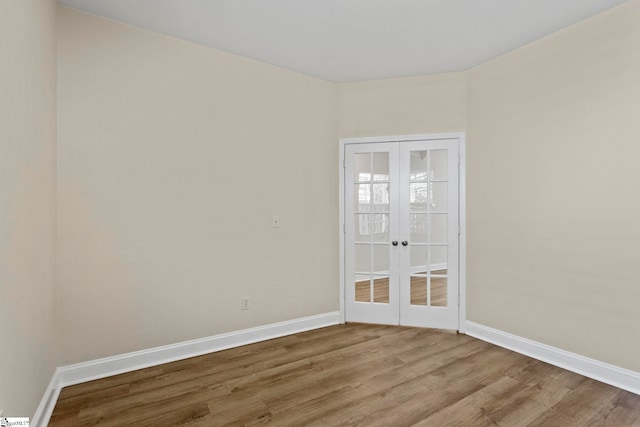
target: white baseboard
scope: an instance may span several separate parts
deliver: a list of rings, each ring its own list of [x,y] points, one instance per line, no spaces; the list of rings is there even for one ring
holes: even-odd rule
[[[51,417],[61,389],[59,381],[59,368],[56,368],[37,409],[29,424],[33,427],[47,426]]]
[[[38,427],[47,425],[62,387],[67,386],[174,361],[315,329],[340,324],[340,312],[331,312],[323,314],[247,329],[145,350],[114,356],[57,368],[29,425]],[[498,330],[474,322],[466,321],[466,334],[474,337],[614,386],[640,395],[640,373],[628,370]]]
[[[467,320],[466,325],[466,334],[502,347],[534,358],[553,365],[619,388],[640,395],[640,373],[622,368],[544,344],[521,337]]]
[[[37,427],[46,426],[51,416],[61,388],[68,386],[161,364],[245,345],[311,330],[339,324],[340,320],[339,312],[326,313],[222,334],[134,352],[104,358],[57,368],[32,421],[31,425]]]
[[[61,387],[76,384],[148,367],[218,351],[315,329],[339,324],[339,312],[332,312],[323,314],[247,329],[217,335],[129,353],[61,367],[59,370]]]

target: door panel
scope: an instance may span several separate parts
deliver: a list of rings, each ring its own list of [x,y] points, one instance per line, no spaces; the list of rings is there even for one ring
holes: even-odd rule
[[[399,143],[400,177],[400,206],[399,227],[402,238],[408,240],[407,246],[402,248],[399,256],[400,272],[400,324],[404,325],[453,329],[458,329],[458,154],[456,141],[441,140]]]
[[[458,163],[457,140],[439,140],[387,143],[355,144],[345,145],[345,224],[346,320],[351,321],[458,329]]]
[[[352,321],[374,323],[397,324],[399,317],[398,285],[399,283],[397,249],[392,243],[391,235],[398,235],[398,198],[397,189],[398,169],[398,153],[395,144],[349,144],[345,149],[345,182],[348,183],[345,193],[346,200],[350,201],[345,207],[346,258],[345,263],[346,280],[347,320]]]

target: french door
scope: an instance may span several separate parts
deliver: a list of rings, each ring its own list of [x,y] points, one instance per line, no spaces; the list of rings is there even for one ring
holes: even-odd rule
[[[458,203],[458,139],[345,144],[344,202],[345,228],[345,312],[347,321],[390,324],[451,329],[458,329]]]

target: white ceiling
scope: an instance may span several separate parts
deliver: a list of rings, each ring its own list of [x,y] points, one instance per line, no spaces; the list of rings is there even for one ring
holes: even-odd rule
[[[465,70],[626,1],[622,0],[58,0],[62,4],[91,13],[268,63],[334,82],[357,81]]]

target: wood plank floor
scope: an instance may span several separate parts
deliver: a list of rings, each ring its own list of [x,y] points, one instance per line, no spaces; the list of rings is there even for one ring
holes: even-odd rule
[[[62,389],[49,426],[220,426],[224,425],[333,426],[351,425],[382,426],[640,426],[640,396],[635,395],[472,338],[446,331],[390,326],[349,324],[320,329],[72,386]]]

